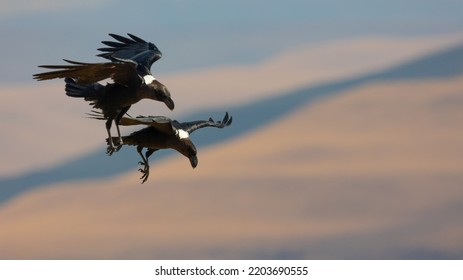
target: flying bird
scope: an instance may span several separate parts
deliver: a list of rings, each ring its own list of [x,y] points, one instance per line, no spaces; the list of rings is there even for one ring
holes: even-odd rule
[[[112,61],[111,62],[101,63],[87,63],[65,60],[68,65],[42,65],[38,67],[49,69],[56,69],[53,71],[35,74],[34,78],[40,81],[58,78],[64,78],[66,83],[65,91],[68,96],[84,98],[86,101],[90,101],[94,108],[101,109],[106,121],[106,128],[110,141],[107,153],[112,153],[115,149],[110,130],[113,120],[116,126],[120,145],[123,144],[119,127],[120,120],[132,105],[143,99],[150,99],[163,102],[172,111],[175,106],[168,89],[151,74],[150,66],[163,55],[153,43],[148,43],[133,35],[129,34],[132,40],[118,35],[110,34],[113,38],[123,41],[125,43],[107,42],[102,42],[113,47],[100,49],[107,52],[99,55]],[[103,85],[97,82],[110,78],[114,82]]]
[[[210,118],[207,120],[201,120],[181,123],[164,116],[139,116],[135,118],[129,117],[123,117],[120,121],[120,125],[126,126],[139,125],[145,125],[146,127],[140,130],[134,132],[127,136],[122,137],[124,145],[136,146],[137,151],[143,161],[138,162],[143,168],[138,169],[142,174],[141,180],[143,184],[149,178],[149,165],[148,158],[155,152],[161,149],[174,149],[189,159],[191,165],[194,169],[198,164],[197,153],[197,149],[189,137],[191,133],[200,128],[209,127],[223,128],[232,124],[232,119],[227,112],[222,120],[217,122]],[[88,114],[93,118],[102,119],[100,112],[92,111],[95,114]],[[106,140],[108,144],[112,141],[117,141],[117,138],[109,139]],[[144,156],[142,152],[145,147],[147,149]]]

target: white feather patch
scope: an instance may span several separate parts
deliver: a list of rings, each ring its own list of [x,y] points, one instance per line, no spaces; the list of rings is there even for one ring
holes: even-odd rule
[[[177,130],[177,135],[179,139],[184,139],[189,137],[189,133],[186,131],[182,129],[178,129],[180,130]]]
[[[146,85],[150,84],[155,80],[157,80],[151,75],[145,75],[143,78],[144,81]]]

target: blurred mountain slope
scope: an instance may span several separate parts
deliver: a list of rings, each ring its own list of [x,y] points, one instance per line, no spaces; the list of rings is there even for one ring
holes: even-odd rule
[[[320,98],[326,98],[340,93],[353,87],[375,81],[406,78],[411,76],[415,79],[425,79],[458,76],[463,73],[463,46],[458,46],[404,64],[381,72],[354,78],[339,81],[294,91],[289,93],[262,99],[242,105],[238,105],[195,113],[186,116],[184,120],[206,118],[211,115],[219,119],[225,110],[230,112],[234,117],[234,124],[230,127],[221,131],[205,130],[194,134],[192,138],[200,147],[239,137],[260,127],[267,125],[285,115]],[[112,157],[105,156],[103,148],[99,148],[97,152],[92,152],[55,166],[11,177],[4,177],[0,179],[1,190],[0,195],[0,203],[25,191],[49,184],[71,180],[85,180],[111,176],[134,168],[134,163],[138,161],[137,154],[128,149],[123,149],[116,155]],[[162,157],[166,153],[161,153],[158,158]]]
[[[463,120],[463,75],[457,77],[407,81],[378,81],[359,84],[315,103],[305,103],[275,120],[216,146],[203,147],[199,152],[199,166],[193,171],[184,157],[174,156],[162,161],[153,160],[151,179],[144,185],[140,185],[135,171],[97,180],[59,183],[29,192],[6,202],[0,209],[2,228],[0,235],[0,258],[93,259],[247,259],[311,259],[447,259],[462,258],[463,224],[461,218],[463,192],[461,188],[463,181],[463,133],[460,128]]]

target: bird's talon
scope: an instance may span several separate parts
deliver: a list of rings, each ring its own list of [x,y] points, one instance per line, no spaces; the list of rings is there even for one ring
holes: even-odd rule
[[[138,171],[142,173],[142,176],[139,178],[142,180],[142,184],[147,181],[147,180],[149,176],[149,165],[148,165],[143,162],[139,162],[139,164],[145,165],[144,166],[143,168],[139,168]]]
[[[142,184],[146,182],[148,178],[149,174],[149,172],[145,173],[144,173],[142,177],[139,178],[142,180]]]
[[[113,146],[108,146],[106,152],[110,157],[113,153],[114,153],[115,149]]]

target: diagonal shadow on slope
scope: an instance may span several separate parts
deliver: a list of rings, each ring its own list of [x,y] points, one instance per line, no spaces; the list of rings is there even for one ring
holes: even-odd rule
[[[247,104],[198,112],[187,116],[183,120],[192,120],[208,118],[210,116],[220,119],[226,111],[230,112],[234,119],[233,125],[220,131],[204,129],[192,135],[193,140],[199,148],[208,145],[235,138],[272,122],[308,103],[335,95],[347,89],[377,80],[419,79],[449,77],[463,74],[463,45],[455,48],[406,63],[388,70],[372,74],[295,91],[282,95],[252,102]],[[133,148],[124,147],[121,151],[111,157],[106,156],[103,148],[74,159],[64,162],[60,165],[31,172],[17,176],[0,178],[0,204],[4,203],[10,199],[25,192],[56,183],[70,181],[88,180],[113,176],[119,173],[136,168],[135,163],[139,160],[138,155]],[[162,151],[153,157],[156,161],[173,154],[173,151]]]

